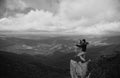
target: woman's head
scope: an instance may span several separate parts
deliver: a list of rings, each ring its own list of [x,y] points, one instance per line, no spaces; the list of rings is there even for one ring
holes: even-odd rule
[[[82,41],[86,42],[86,40],[84,38]]]

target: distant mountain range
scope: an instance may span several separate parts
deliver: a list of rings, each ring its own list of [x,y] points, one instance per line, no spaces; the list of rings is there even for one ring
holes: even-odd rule
[[[32,35],[28,36],[30,35],[23,35],[22,37],[22,35],[15,37],[17,36],[9,36],[1,35],[0,38],[0,50],[13,52],[16,53],[20,54],[25,53],[34,55],[39,54],[46,55],[53,54],[55,52],[68,53],[76,51],[74,49],[74,48],[76,41],[77,39],[78,41],[79,36],[68,36],[52,37],[46,36]],[[111,53],[110,54],[114,51],[120,51],[120,47],[119,49],[120,43],[120,37],[118,36],[114,36],[116,37],[103,37],[97,38],[99,37],[95,38],[87,38],[87,39],[89,43],[88,50],[86,50],[90,53],[95,53],[96,51],[96,55],[98,53],[103,54],[107,54]],[[37,39],[32,39],[36,37],[37,37]]]

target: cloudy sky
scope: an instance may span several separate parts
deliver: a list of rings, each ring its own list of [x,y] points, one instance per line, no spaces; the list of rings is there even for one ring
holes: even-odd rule
[[[57,33],[71,34],[71,33],[83,35],[95,35],[114,34],[120,34],[120,0],[0,0],[0,30],[4,31],[8,30],[17,31],[26,31],[30,30],[39,31],[47,31],[48,33],[52,32]]]

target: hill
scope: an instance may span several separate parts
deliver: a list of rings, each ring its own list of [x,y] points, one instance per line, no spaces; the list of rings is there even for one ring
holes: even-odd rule
[[[41,63],[37,60],[34,59],[34,57],[26,55],[20,55],[12,53],[11,53],[0,51],[0,78],[62,78],[60,77],[64,78],[69,77],[69,74],[65,74],[67,73],[67,71],[59,68],[48,66]]]
[[[58,37],[48,37],[44,38],[43,36],[43,38],[40,36],[36,36],[41,38],[39,39],[32,39],[35,35],[33,37],[29,36],[27,37],[31,37],[27,39],[25,38],[14,37],[2,36],[0,38],[0,50],[5,51],[11,52],[19,54],[25,53],[33,55],[40,55],[38,54],[45,55],[49,55],[53,54],[53,53],[58,51],[59,52],[67,53],[74,52],[74,48],[76,39],[78,39],[78,37],[75,36],[75,39],[74,36]],[[110,51],[114,52],[113,50],[119,49],[118,50],[120,51],[119,47],[120,41],[119,42],[120,37],[118,36],[114,37],[106,37],[100,38],[102,37],[98,38],[87,38],[87,39],[89,42],[90,43],[88,47],[88,52],[91,53],[91,52],[93,53],[98,52],[95,54],[99,53],[97,54],[104,54],[106,52],[110,52]],[[81,37],[79,36],[80,39]]]
[[[41,63],[40,57],[39,59],[38,56],[34,56],[36,57],[26,54],[21,54],[23,55],[17,54],[6,52],[0,51],[0,78],[70,78],[69,72],[69,60],[72,58],[73,54],[70,54],[72,53],[66,55],[61,57],[60,59],[60,57],[56,59],[57,61],[55,62],[55,59],[53,65],[49,65]],[[115,54],[113,55],[102,56],[98,58],[93,60],[88,64],[88,72],[90,72],[91,73],[90,78],[120,78],[119,71],[120,73],[120,54]],[[49,61],[53,62],[51,57],[51,59]],[[65,58],[67,56],[66,60]],[[46,64],[48,62],[47,60]]]
[[[99,58],[95,60],[90,63],[89,63],[88,67],[90,74],[91,72],[90,78],[120,78],[120,54],[116,54],[114,55],[106,56],[102,56]]]

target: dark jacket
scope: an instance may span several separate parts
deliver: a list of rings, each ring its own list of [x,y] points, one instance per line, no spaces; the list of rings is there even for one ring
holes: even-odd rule
[[[87,49],[88,42],[84,42],[80,44],[76,44],[76,46],[82,49],[82,51],[86,52],[86,47]]]

